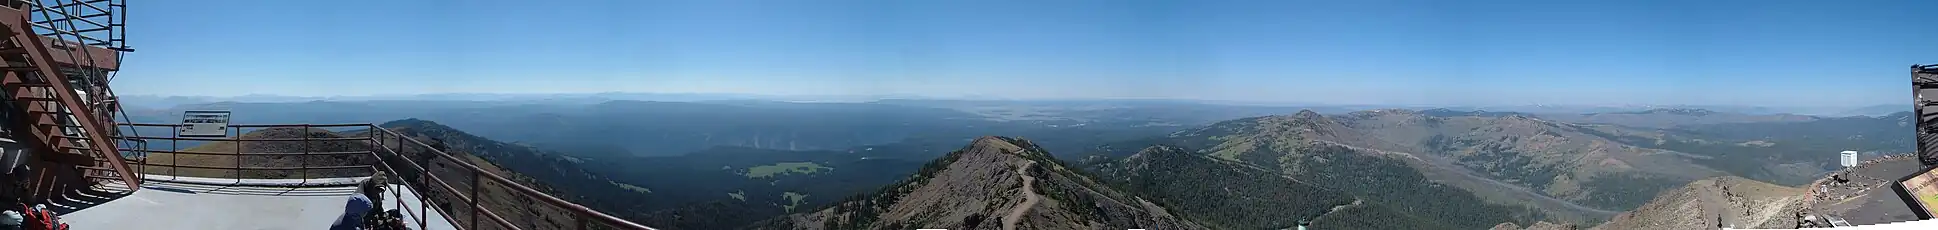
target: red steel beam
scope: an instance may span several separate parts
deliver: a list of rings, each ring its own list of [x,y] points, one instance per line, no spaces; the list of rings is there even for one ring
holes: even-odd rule
[[[79,42],[68,41],[45,36],[37,36],[48,43],[40,45],[52,56],[51,61],[61,67],[68,68],[77,68],[81,66],[92,66],[96,68],[112,71],[118,70],[120,56],[118,51],[102,47],[85,45]]]
[[[71,89],[67,77],[48,63],[57,63],[52,60],[54,55],[49,50],[45,37],[34,35],[31,29],[31,18],[22,11],[15,10],[10,12],[17,14],[9,27],[14,36],[25,36],[23,47],[36,47],[36,49],[27,49],[30,59],[49,82],[49,86],[58,94],[57,98],[74,114],[74,118],[86,132],[86,138],[93,144],[89,147],[96,149],[108,160],[109,164],[129,187],[130,191],[138,190],[140,182],[134,175],[118,152],[112,151],[118,149],[103,130],[104,124],[98,122],[99,116],[95,116],[92,110],[84,102],[80,101],[78,93]]]

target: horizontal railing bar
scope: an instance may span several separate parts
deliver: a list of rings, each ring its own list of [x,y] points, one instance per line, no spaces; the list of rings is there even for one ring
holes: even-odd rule
[[[480,202],[476,202],[472,207],[473,212],[479,212],[482,216],[486,217],[496,223],[501,227],[516,230],[521,229],[495,212],[483,207],[484,203]]]
[[[84,15],[75,15],[65,10],[57,10],[45,9],[37,10],[33,13],[41,13],[43,17],[49,17],[54,15],[45,15],[48,11],[66,18],[61,18],[67,20],[82,21],[97,27],[109,27],[109,25],[87,19],[104,16],[109,16],[107,11],[97,7],[89,6],[91,8],[98,10],[99,14],[91,16],[83,14]],[[33,22],[32,24],[38,25],[48,22]]]
[[[425,192],[417,186],[401,186],[415,194],[420,205],[419,209],[422,213],[410,210],[403,199],[396,199],[397,209],[413,216],[419,217],[418,221],[421,229],[428,223],[422,223],[428,219],[418,215],[429,215],[430,211],[425,209],[434,209],[449,216],[451,212],[441,206],[433,205],[429,205],[427,201],[431,199],[430,194]],[[397,172],[396,168],[392,166],[391,162],[385,161],[382,156],[373,154],[373,156],[378,158],[376,162],[391,172],[391,175],[397,177],[403,184],[408,185],[412,182],[409,179],[403,178],[403,174]],[[428,171],[419,169],[419,178],[428,179],[438,179],[434,176],[430,176]],[[380,142],[372,144],[378,148],[383,149],[387,152],[393,152]],[[392,154],[398,158],[403,159],[408,163],[412,162],[408,158],[400,155]],[[393,190],[393,195],[400,195],[398,192]],[[451,223],[455,227],[457,223]],[[413,162],[412,167],[416,166]]]
[[[338,123],[334,124],[230,124],[229,127],[252,128],[285,127],[353,127],[358,126],[373,127],[376,125],[365,123]],[[120,125],[129,126],[154,127],[173,127],[186,126],[182,124],[143,123],[124,123]]]
[[[51,23],[72,21],[78,18],[93,18],[107,16],[111,15],[107,12],[95,12],[91,14],[82,13],[84,15],[76,15],[75,17],[63,18],[59,18],[47,20],[35,21],[31,23],[38,24],[47,24]],[[92,24],[93,26],[98,27],[111,27],[111,25],[103,24]]]
[[[166,167],[186,168],[203,169],[238,169],[232,166],[228,167],[218,166],[210,166],[188,165],[171,165],[155,164],[135,162],[128,162],[128,164],[145,166]]]
[[[515,225],[504,218],[495,213],[495,212],[488,209],[478,208],[477,210],[483,211],[483,216],[487,217],[502,227],[515,230],[524,229]]]
[[[198,141],[218,141],[235,142],[258,141],[270,142],[271,141],[279,142],[300,141],[355,141],[370,140],[373,138],[365,137],[345,137],[323,138],[214,138],[192,137],[157,137],[131,136],[128,138],[136,138],[146,140],[175,140]]]
[[[450,184],[444,181],[440,178],[433,176],[431,179],[437,182],[439,186],[445,188],[448,192],[450,194],[454,195],[459,198],[459,200],[465,203],[471,202],[474,198],[457,191],[461,191]]]
[[[69,3],[61,3],[57,1],[55,6],[45,6],[45,8],[57,9],[75,6],[87,6],[94,9],[99,10],[103,10],[93,5],[104,2],[108,2],[108,0],[93,0],[91,1],[77,1]],[[34,6],[42,6],[36,1],[19,1]]]
[[[478,212],[491,219],[502,227],[513,229],[520,229],[516,226],[512,225],[494,212],[482,207],[482,203],[476,200],[477,198],[468,196],[463,192],[437,176],[427,168],[419,166],[416,161],[405,156],[399,151],[407,149],[406,144],[400,140],[398,149],[392,150],[382,139],[376,143],[378,147],[390,153],[403,161],[419,172],[419,176],[435,182],[441,187],[445,188],[447,193],[459,198],[460,202],[474,204],[470,209],[473,212]],[[436,150],[413,139],[412,141],[427,150]],[[392,133],[385,130],[385,135],[396,135],[400,139],[412,139],[398,134]],[[473,190],[481,189],[482,183],[475,183],[470,185]],[[471,172],[474,177],[481,173],[473,168]],[[465,162],[456,162],[462,165],[469,165]],[[454,227],[462,224],[453,223]],[[433,156],[436,157],[441,157],[449,155]],[[423,197],[429,195],[419,195]],[[450,216],[456,214],[446,214]],[[454,159],[447,160],[458,161]],[[488,175],[490,173],[482,173]]]
[[[438,185],[444,188],[452,194],[457,196],[462,201],[468,203],[472,200],[468,196],[456,191],[460,191],[459,190],[441,178],[436,176],[426,168],[420,166],[414,161],[394,150],[389,149],[380,143],[378,146],[407,163],[410,163],[411,168],[415,169],[421,174],[418,176],[427,177]],[[380,161],[383,159],[377,159]]]
[[[77,42],[87,42],[91,41],[98,42],[104,42],[105,40],[100,39],[71,31],[63,30],[51,26],[40,24],[29,24],[32,26],[38,28],[45,29],[54,33],[36,34],[38,35],[58,38],[65,41],[64,37],[58,37],[58,35],[71,35],[83,40]]]
[[[536,198],[547,203],[563,208],[580,215],[593,217],[600,222],[627,229],[652,229],[652,228],[641,225],[599,212],[583,206],[552,196],[540,191],[516,183],[501,176],[490,173],[481,173],[481,175],[527,196]],[[488,172],[469,162],[434,148],[426,148],[431,152],[437,154],[437,156],[452,160],[457,164],[467,168],[474,172]],[[402,137],[408,137],[390,130],[378,128],[372,130],[378,130],[387,134]],[[413,138],[400,138],[421,146],[431,146]]]
[[[340,124],[299,124],[295,125],[261,124],[231,124],[230,127],[252,128],[267,127],[353,127],[357,126],[374,127],[375,125],[364,123],[355,124],[345,123]]]
[[[156,153],[184,154],[189,155],[224,155],[247,156],[321,156],[368,154],[374,153],[371,151],[357,151],[335,152],[310,152],[306,153],[300,152],[278,153],[260,152],[244,152],[240,153],[230,152],[211,152],[189,151],[152,150],[141,150],[121,148],[120,151],[136,151]]]
[[[333,127],[368,127],[371,133],[357,137],[325,138],[270,138],[252,139],[230,138],[164,137],[152,137],[132,136],[119,138],[132,141],[168,140],[244,142],[249,141],[372,141],[371,147],[383,150],[336,152],[281,153],[256,153],[177,151],[138,149],[117,149],[123,151],[201,155],[264,156],[291,156],[314,155],[322,156],[367,154],[377,157],[381,166],[374,164],[342,166],[269,167],[214,166],[157,164],[126,161],[130,164],[149,167],[168,167],[225,170],[272,170],[343,169],[398,170],[393,163],[407,163],[405,169],[416,170],[421,178],[413,181],[428,182],[426,189],[406,185],[422,199],[434,200],[433,193],[449,195],[457,200],[447,202],[432,202],[463,206],[468,203],[479,203],[472,206],[471,211],[507,229],[522,229],[479,201],[483,198],[470,196],[430,169],[434,163],[455,165],[453,169],[470,171],[478,179],[489,179],[470,184],[473,189],[480,189],[487,184],[495,184],[517,195],[539,200],[546,204],[573,213],[572,217],[582,223],[595,223],[618,229],[654,229],[615,217],[551,195],[489,171],[466,159],[440,149],[432,148],[426,142],[371,124],[360,124],[278,124],[270,125],[231,124],[227,127],[246,128],[312,127],[322,128]],[[130,127],[182,127],[182,124],[126,123],[120,125]],[[442,206],[430,205],[445,215],[459,215]],[[428,162],[419,162],[411,156],[425,156]],[[379,136],[395,136],[399,141],[393,141]],[[423,152],[405,153],[414,148]],[[402,161],[394,162],[385,157],[393,157]],[[437,162],[433,159],[443,159],[450,162]]]
[[[212,166],[190,165],[168,164],[140,163],[129,162],[133,164],[146,166],[163,167],[192,168],[201,169],[214,169],[237,170],[257,170],[261,171],[278,170],[292,170],[315,169],[348,169],[375,168],[368,165],[329,166],[288,167],[248,167],[226,166]]]

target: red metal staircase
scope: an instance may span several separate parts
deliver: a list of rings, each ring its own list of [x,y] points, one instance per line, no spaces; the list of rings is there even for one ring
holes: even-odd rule
[[[117,141],[119,130],[113,117],[120,110],[106,84],[107,73],[118,67],[119,51],[88,43],[57,39],[69,34],[86,39],[73,29],[76,21],[87,21],[69,14],[73,11],[58,8],[82,6],[55,0],[56,7],[45,7],[36,1],[8,1],[8,9],[0,9],[0,33],[5,39],[0,41],[0,89],[11,102],[12,108],[5,112],[13,114],[15,136],[32,153],[28,165],[34,167],[31,199],[48,199],[70,190],[94,184],[96,180],[120,180],[136,190],[141,182],[138,172],[132,171],[118,150]],[[42,20],[36,21],[34,15],[38,13]],[[63,24],[71,29],[62,31]],[[102,27],[114,29],[118,25]]]

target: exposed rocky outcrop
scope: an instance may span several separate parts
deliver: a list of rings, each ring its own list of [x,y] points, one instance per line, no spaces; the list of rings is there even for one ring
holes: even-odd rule
[[[1688,160],[1684,154],[1626,144],[1589,128],[1518,113],[1458,112],[1447,110],[1416,111],[1401,109],[1381,109],[1331,116],[1305,111],[1295,114],[1239,119],[1179,132],[1168,142],[1217,158],[1238,161],[1296,175],[1311,173],[1298,160],[1311,157],[1313,146],[1340,146],[1404,160],[1433,179],[1478,194],[1492,202],[1526,206],[1541,210],[1551,220],[1570,223],[1587,223],[1641,205],[1658,193],[1697,179],[1727,174]]]
[[[1796,226],[1796,213],[1803,209],[1804,189],[1787,187],[1731,176],[1726,176],[1695,181],[1681,188],[1665,192],[1647,204],[1635,210],[1621,214],[1607,222],[1591,229],[1711,229],[1721,227],[1752,228],[1790,228]]]
[[[909,179],[864,196],[857,196],[818,211],[790,215],[762,222],[751,227],[758,229],[905,229],[922,228],[977,229],[1016,229],[1205,229],[1199,225],[1172,214],[1164,208],[1140,198],[1110,189],[1088,177],[1077,174],[1026,140],[992,136],[977,139],[967,146],[931,163]]]

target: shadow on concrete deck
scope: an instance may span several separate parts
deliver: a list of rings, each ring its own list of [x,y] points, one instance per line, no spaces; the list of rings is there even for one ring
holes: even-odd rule
[[[62,199],[56,199],[47,207],[58,213],[70,213],[94,207],[116,199],[128,196],[130,193],[122,192],[108,191],[97,187],[84,189],[74,191],[63,194]]]
[[[299,187],[262,186],[266,184],[286,184],[269,180],[230,184],[151,180],[143,182],[141,191],[129,193],[127,187],[117,181],[95,186],[93,191],[74,196],[72,208],[56,209],[62,213],[62,218],[77,229],[151,229],[156,230],[195,229],[322,229],[335,222],[342,213],[345,204],[356,189],[352,184]],[[402,204],[386,203],[386,208],[408,209],[413,212],[426,211],[428,215],[408,214],[406,222],[415,229],[420,225],[418,218],[423,218],[424,230],[455,229],[441,212],[423,209],[418,202],[401,202]],[[394,199],[406,201],[417,201],[417,196],[401,185],[391,185],[399,194]],[[347,182],[359,181],[363,178],[341,178]]]

